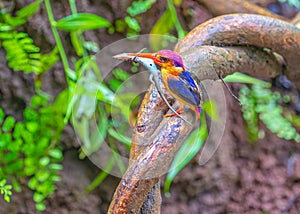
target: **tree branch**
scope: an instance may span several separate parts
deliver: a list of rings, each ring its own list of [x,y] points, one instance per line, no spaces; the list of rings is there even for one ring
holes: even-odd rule
[[[221,0],[215,0],[211,1],[203,0],[197,0],[200,4],[204,5],[207,9],[215,15],[217,16],[220,15],[236,13],[245,13],[261,15],[287,21],[287,19],[281,16],[275,14],[261,7],[244,0],[229,0],[225,1]]]
[[[260,48],[267,48],[281,55],[284,59],[286,63],[286,74],[289,79],[293,81],[298,89],[300,89],[300,65],[299,61],[300,57],[300,29],[289,23],[279,20],[259,15],[243,14],[235,14],[231,15],[225,15],[214,18],[196,27],[175,46],[175,51],[184,54],[184,52],[194,47],[206,45],[219,46],[254,46]]]
[[[140,110],[133,140],[133,150],[137,152],[132,153],[133,158],[118,187],[113,197],[108,213],[140,213],[143,204],[148,194],[155,184],[159,182],[159,178],[166,173],[176,153],[192,129],[192,127],[186,124],[182,119],[175,117],[164,118],[163,116],[167,108],[163,101],[159,96],[155,88],[151,86],[148,93],[145,97]],[[192,112],[186,112],[182,115],[190,121],[194,120]]]
[[[207,79],[217,79],[220,74],[225,76],[236,71],[247,72],[258,77],[272,77],[282,72],[282,66],[272,53],[262,50],[266,47],[282,55],[287,65],[287,73],[290,78],[300,84],[299,63],[296,61],[300,59],[300,32],[293,26],[285,22],[257,15],[228,15],[213,19],[197,27],[192,31],[176,46],[175,50],[183,56],[185,66],[200,80]],[[161,200],[159,193],[159,178],[166,173],[170,164],[181,145],[193,128],[177,117],[163,118],[168,108],[158,94],[155,88],[151,85],[141,105],[135,129],[131,151],[131,162],[114,195],[108,213],[158,213]],[[194,119],[190,112],[184,112],[183,116],[190,121]],[[208,46],[206,45],[227,46],[223,47]],[[171,99],[166,91],[166,97]]]
[[[220,75],[224,77],[235,72],[239,72],[248,73],[253,76],[262,78],[267,77],[274,77],[279,74],[281,74],[283,70],[283,66],[273,54],[260,48],[252,47],[251,46],[247,47],[238,46],[232,47],[199,46],[194,46],[187,50],[182,50],[180,44],[183,44],[183,41],[177,44],[176,50],[183,58],[184,64],[187,70],[193,73],[200,81],[205,79],[218,80]]]

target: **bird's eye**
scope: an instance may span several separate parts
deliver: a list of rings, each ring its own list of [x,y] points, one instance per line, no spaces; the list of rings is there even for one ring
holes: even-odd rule
[[[163,62],[168,62],[170,60],[168,58],[164,57],[160,57],[160,61]]]

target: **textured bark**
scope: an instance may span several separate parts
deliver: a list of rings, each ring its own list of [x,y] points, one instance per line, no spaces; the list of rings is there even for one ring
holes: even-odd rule
[[[295,16],[291,22],[292,23],[298,28],[300,28],[300,12],[298,12],[296,16]]]
[[[184,64],[187,70],[191,72],[200,80],[210,79],[214,80],[218,80],[220,75],[224,77],[235,72],[239,72],[248,73],[256,77],[274,77],[279,74],[281,74],[283,70],[282,66],[283,66],[273,54],[264,50],[260,48],[250,47],[244,47],[240,46],[230,47],[201,46],[196,46],[182,52],[181,48],[186,46],[179,46],[178,44],[176,51],[180,53],[183,58]]]
[[[274,19],[256,15],[239,15],[222,16],[208,21],[200,25],[193,30],[176,46],[175,51],[181,54],[187,69],[193,73],[199,80],[210,79],[217,80],[219,75],[225,76],[237,71],[246,72],[258,77],[273,77],[282,72],[282,66],[272,52],[263,50],[265,47],[282,55],[287,62],[287,74],[296,81],[300,80],[300,75],[295,71],[300,69],[297,60],[300,56],[300,37],[299,30],[290,24]],[[138,117],[131,152],[131,162],[113,197],[108,213],[158,213],[160,204],[159,189],[153,187],[159,183],[159,179],[167,170],[177,151],[193,128],[177,117],[163,118],[167,108],[157,93],[156,89],[152,86],[146,95],[141,106]],[[188,120],[192,119],[190,114]]]
[[[221,15],[235,13],[246,13],[262,15],[274,18],[283,20],[287,20],[287,19],[281,16],[275,14],[261,7],[244,0],[230,0],[226,1],[220,0],[206,1],[208,0],[196,0],[203,5],[211,12],[215,15]]]
[[[161,212],[161,204],[162,202],[160,190],[160,182],[158,181],[153,187],[145,200],[145,201],[142,206],[141,209],[140,213],[143,214],[149,214],[153,213],[158,214]]]
[[[108,213],[159,213],[160,207],[160,195],[158,186],[159,178],[167,172],[170,164],[181,145],[189,134],[193,127],[187,125],[182,119],[175,117],[164,118],[163,116],[168,109],[155,88],[151,86],[142,103],[138,116],[131,153],[131,162],[115,193],[109,209]],[[192,121],[193,117],[191,112],[186,112],[182,116],[187,117],[188,121]],[[150,202],[144,205],[144,203],[149,193],[151,193],[147,200],[155,200],[154,204]]]
[[[233,15],[226,15],[214,18],[202,24],[195,28],[175,47],[175,51],[182,53],[194,47],[207,45],[218,46],[253,46],[261,48],[267,48],[281,55],[284,59],[286,63],[286,76],[293,81],[298,89],[300,88],[300,65],[299,61],[300,57],[300,29],[289,23],[275,19],[259,15],[241,14],[235,14]]]

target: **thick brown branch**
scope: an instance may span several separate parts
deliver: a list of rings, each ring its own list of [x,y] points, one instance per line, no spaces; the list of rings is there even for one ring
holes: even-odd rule
[[[293,24],[298,28],[300,29],[300,12],[298,12],[296,16],[295,16],[291,22]]]
[[[186,51],[182,52],[179,45],[177,50],[183,58],[184,63],[187,70],[193,73],[200,80],[210,79],[214,80],[218,80],[220,76],[225,76],[233,73],[234,72],[241,72],[248,73],[256,77],[274,77],[282,72],[282,65],[278,61],[273,54],[258,48],[252,47],[240,47],[242,46],[231,47],[200,46],[193,47]]]
[[[200,25],[194,29],[178,43],[175,49],[178,53],[183,53],[193,47],[206,45],[221,46],[239,46],[243,45],[248,46],[253,46],[261,48],[268,48],[273,51],[278,53],[285,59],[287,66],[287,70],[286,74],[289,79],[293,80],[297,87],[300,88],[300,65],[299,61],[300,57],[300,30],[293,25],[286,22],[264,16],[247,14],[236,14],[232,15],[227,15],[214,18]]]
[[[215,20],[207,22],[194,30],[176,46],[176,51],[180,53],[184,59],[184,63],[187,68],[197,76],[199,80],[208,79],[217,79],[220,74],[226,75],[236,71],[248,72],[255,76],[266,77],[274,76],[281,72],[281,66],[272,54],[262,50],[264,46],[281,54],[286,60],[288,67],[288,74],[292,74],[292,69],[297,69],[299,65],[296,59],[299,59],[299,33],[293,26],[286,23],[264,17],[251,15],[231,15],[224,17],[220,17]],[[131,152],[131,162],[126,172],[115,193],[109,209],[109,213],[158,213],[160,201],[158,184],[160,176],[167,172],[169,166],[179,148],[192,129],[178,117],[166,118],[162,118],[168,109],[157,93],[156,89],[151,86],[142,103],[138,117]],[[204,46],[202,45],[227,45],[227,47]],[[192,116],[185,112],[184,117],[188,116],[188,120],[192,121]],[[144,203],[154,200],[154,208],[151,203]],[[257,18],[263,21],[253,20]],[[271,29],[276,27],[276,31]]]
[[[228,1],[218,0],[209,1],[207,0],[196,0],[203,5],[211,12],[215,15],[220,15],[236,13],[243,13],[256,14],[270,17],[287,21],[287,19],[281,16],[275,14],[261,7],[251,3],[245,0],[226,0]]]
[[[168,108],[152,84],[145,96],[140,108],[131,150],[131,162],[115,193],[109,209],[108,213],[157,213],[160,209],[160,203],[159,178],[167,172],[170,164],[173,159],[176,152],[192,129],[192,127],[187,125],[179,117],[165,118],[163,116]],[[155,197],[155,203],[142,206],[146,199],[151,201],[151,197]],[[188,118],[189,121],[193,121],[192,114],[187,113],[183,116]],[[153,196],[147,197],[150,191]]]
[[[149,139],[157,128],[163,119],[164,114],[168,109],[168,108],[159,95],[154,85],[151,85],[143,100],[137,117],[137,121],[135,127],[131,148],[130,159],[134,161],[145,146],[143,139]],[[162,87],[164,93],[167,99],[171,101],[170,96],[166,90]]]
[[[145,200],[141,208],[140,214],[159,214],[161,209],[161,201],[162,203],[160,188],[160,181],[158,181],[153,187]]]
[[[170,118],[164,118],[151,137],[147,139],[143,139],[143,150],[136,158],[136,160],[132,161],[117,189],[114,195],[114,198],[109,209],[109,213],[140,213],[141,208],[148,194],[154,185],[158,182],[160,177],[166,173],[171,162],[174,156],[181,145],[192,129],[192,127],[187,125],[179,117],[174,117]],[[189,120],[191,120],[193,116],[189,115]]]
[[[174,157],[178,148],[180,147],[188,133],[193,129],[176,117],[164,119],[164,115],[168,109],[166,105],[160,97],[155,88],[151,86],[143,101],[139,112],[131,149],[131,163],[125,175],[119,185],[115,193],[110,209],[109,213],[117,213],[128,212],[139,213],[141,207],[149,192],[153,195],[159,196],[159,188],[152,189],[154,185],[160,182],[158,178],[166,172],[171,161]],[[231,72],[244,69],[264,70],[266,75],[275,74],[274,70],[280,71],[280,67],[274,57],[266,52],[252,48],[242,48],[238,47],[222,48],[207,46],[209,47],[198,47],[182,56],[186,60],[186,65],[195,73],[195,69],[199,69],[199,64],[203,72],[207,70],[215,75],[214,79],[218,78],[215,72],[223,65],[224,72]],[[205,73],[197,72],[198,79],[205,79]],[[157,206],[145,208],[157,211]],[[165,90],[166,98],[170,98]],[[227,62],[233,63],[231,67]],[[196,56],[198,61],[194,61]],[[188,120],[192,120],[191,116]]]

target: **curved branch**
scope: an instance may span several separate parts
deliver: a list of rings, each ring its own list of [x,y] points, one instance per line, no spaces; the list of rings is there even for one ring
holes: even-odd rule
[[[178,149],[182,144],[192,129],[193,127],[187,125],[179,117],[165,118],[162,116],[168,111],[168,107],[159,95],[155,87],[152,85],[145,96],[141,105],[137,119],[131,150],[130,158],[131,162],[126,172],[115,193],[109,209],[109,213],[140,213],[143,204],[149,192],[157,199],[160,191],[157,187],[153,189],[154,185],[159,183],[159,178],[166,172]],[[225,72],[232,72],[245,69],[258,71],[264,70],[267,75],[274,75],[282,69],[274,57],[266,52],[255,48],[244,48],[238,47],[224,48],[212,47],[208,47],[198,47],[190,51],[183,55],[189,68],[196,74],[199,79],[204,79],[206,74],[203,72],[196,72],[199,67],[204,71],[208,71],[216,76],[211,79],[217,79],[216,71],[222,64]],[[146,206],[144,213],[156,213],[160,204],[160,200],[154,202],[156,206]],[[187,113],[188,121],[193,121],[192,115]],[[169,101],[171,98],[167,91],[163,91]],[[226,62],[232,63],[232,66]]]
[[[268,48],[273,51],[280,54],[285,59],[287,66],[287,72],[286,74],[289,79],[293,80],[297,88],[300,89],[300,65],[299,61],[300,57],[300,29],[289,23],[279,20],[259,15],[245,14],[235,14],[231,15],[225,15],[211,19],[195,28],[175,46],[175,51],[182,53],[189,50],[190,48],[204,45],[223,46],[253,46],[261,48]]]
[[[132,160],[115,193],[109,209],[108,213],[140,213],[143,204],[148,194],[156,183],[158,183],[160,177],[166,173],[176,153],[192,129],[192,127],[186,124],[182,119],[175,117],[163,118],[163,115],[167,109],[167,107],[162,99],[158,95],[156,89],[151,86],[143,101],[138,117],[133,143],[133,149],[135,152],[131,153]],[[189,121],[193,120],[192,113],[186,112],[183,116],[188,118]]]
[[[229,0],[225,1],[221,0],[215,0],[211,1],[203,0],[197,0],[200,4],[204,5],[207,9],[215,15],[220,15],[236,13],[243,13],[256,14],[270,17],[278,19],[287,21],[287,19],[281,16],[275,14],[261,7],[244,0]]]
[[[175,50],[180,53],[183,58],[184,63],[187,70],[191,72],[200,80],[210,79],[213,80],[218,80],[220,76],[225,76],[231,74],[235,72],[241,72],[248,73],[256,77],[274,77],[282,72],[282,64],[277,61],[276,57],[272,53],[265,51],[261,48],[249,47],[235,46],[237,47],[226,47],[204,46],[196,46],[184,51],[180,50],[180,46]]]
[[[266,47],[281,54],[286,60],[288,67],[288,73],[291,77],[300,66],[296,61],[300,59],[299,42],[299,30],[287,23],[265,17],[254,15],[230,15],[216,18],[205,23],[196,28],[185,37],[182,41],[178,43],[175,50],[183,56],[186,67],[197,76],[199,80],[210,78],[215,79],[222,73],[224,76],[235,71],[247,71],[256,76],[273,76],[281,72],[281,65],[273,55],[261,49]],[[145,210],[141,209],[146,200],[150,200],[156,197],[159,198],[159,190],[157,186],[160,176],[166,172],[177,151],[193,128],[177,117],[167,118],[162,117],[168,109],[166,105],[157,93],[156,89],[151,86],[141,105],[135,130],[131,152],[131,162],[114,195],[108,213],[133,213],[148,212],[155,213],[159,212],[160,200],[154,202],[157,206],[153,208],[144,204]],[[184,116],[191,122],[193,116],[187,112],[183,112]],[[224,47],[202,46],[212,44],[220,46],[220,45],[235,46],[233,47]],[[294,79],[300,79],[300,74],[296,74]],[[156,184],[156,189],[152,187]],[[149,196],[150,191],[152,196]]]

